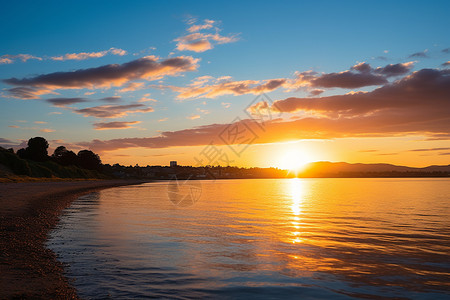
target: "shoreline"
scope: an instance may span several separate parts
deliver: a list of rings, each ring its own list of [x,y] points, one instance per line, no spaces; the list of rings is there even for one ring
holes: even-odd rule
[[[33,182],[15,183],[0,183],[0,299],[46,298],[50,299],[78,299],[76,291],[64,274],[64,268],[52,251],[45,246],[49,233],[57,224],[62,211],[81,195],[97,190],[127,185],[131,185],[149,182],[148,180],[100,180],[94,181]]]

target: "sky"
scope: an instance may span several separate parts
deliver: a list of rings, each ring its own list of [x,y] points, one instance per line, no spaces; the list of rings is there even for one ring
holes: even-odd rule
[[[104,163],[132,165],[168,165],[172,159],[183,165],[227,165],[288,168],[293,165],[315,161],[344,161],[352,163],[387,163],[419,167],[450,164],[450,22],[448,1],[112,1],[3,1],[0,16],[0,129],[0,146],[17,149],[25,147],[29,137],[42,136],[50,142],[50,155],[55,147],[63,145],[72,150],[90,149],[100,155]]]

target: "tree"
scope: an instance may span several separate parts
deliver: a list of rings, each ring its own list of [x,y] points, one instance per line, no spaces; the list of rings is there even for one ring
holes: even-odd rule
[[[59,164],[66,166],[71,165],[77,165],[78,163],[78,157],[73,151],[67,150],[65,146],[60,146],[55,149],[55,150],[52,156],[53,160]]]
[[[27,148],[18,150],[17,154],[22,158],[27,159],[29,159],[37,161],[45,161],[49,159],[47,150],[49,145],[45,138],[41,137],[35,137],[28,140],[28,146]]]
[[[100,170],[102,165],[101,160],[99,156],[93,152],[89,150],[82,150],[78,152],[78,165],[83,168],[93,170]]]

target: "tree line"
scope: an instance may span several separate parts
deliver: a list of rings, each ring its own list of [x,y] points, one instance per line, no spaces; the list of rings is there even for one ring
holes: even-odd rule
[[[46,139],[42,137],[29,138],[26,148],[19,149],[16,154],[21,158],[39,162],[43,162],[51,160],[63,166],[68,166],[72,165],[89,170],[96,170],[100,171],[102,167],[102,163],[99,155],[89,150],[82,150],[77,153],[67,149],[65,146],[60,146],[56,148],[51,156],[48,155],[48,149],[49,145]]]

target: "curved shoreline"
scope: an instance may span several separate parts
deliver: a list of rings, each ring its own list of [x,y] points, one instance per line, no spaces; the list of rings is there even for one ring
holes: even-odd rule
[[[45,246],[49,233],[57,224],[62,210],[70,205],[72,201],[76,199],[83,194],[106,188],[144,183],[149,181],[135,180],[102,180],[100,181],[43,182],[11,183],[0,183],[0,299],[44,298],[49,299],[78,299],[77,293],[63,273],[63,265],[56,259],[56,255]]]

